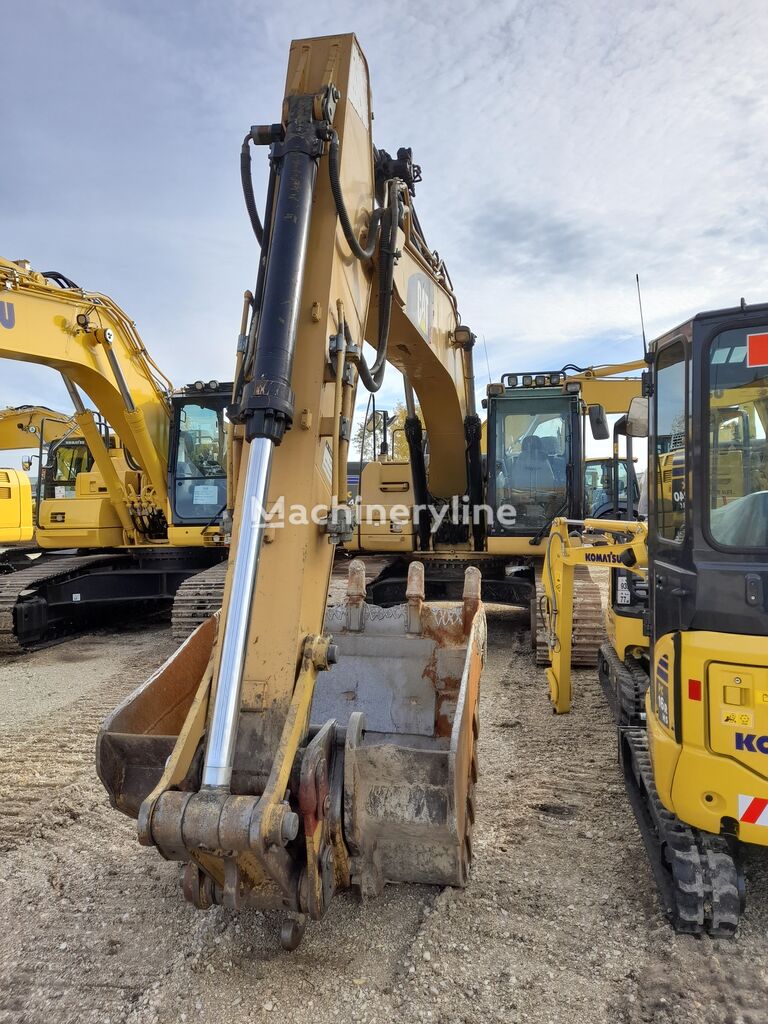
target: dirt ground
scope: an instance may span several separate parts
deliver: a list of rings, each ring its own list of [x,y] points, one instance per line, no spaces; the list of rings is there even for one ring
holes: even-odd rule
[[[158,627],[114,635],[92,635],[0,665],[0,1022],[236,1023],[249,1021],[464,1022],[742,1024],[763,1024],[768,1018],[768,858],[753,852],[747,860],[748,908],[735,942],[678,937],[669,930],[657,903],[650,873],[616,766],[614,736],[593,672],[577,673],[575,713],[556,719],[548,709],[543,672],[532,665],[528,635],[517,612],[490,616],[489,657],[481,697],[480,775],[473,873],[466,891],[390,886],[382,898],[362,905],[352,895],[336,898],[325,921],[311,926],[298,952],[285,954],[277,944],[277,918],[252,912],[235,915],[219,907],[201,914],[182,900],[178,867],[137,844],[134,823],[112,811],[94,773],[93,754],[98,721],[173,650],[169,630]]]

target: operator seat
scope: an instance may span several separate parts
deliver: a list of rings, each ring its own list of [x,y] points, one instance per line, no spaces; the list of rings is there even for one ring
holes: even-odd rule
[[[521,453],[515,460],[510,469],[509,487],[513,490],[534,494],[538,492],[551,490],[555,488],[554,473],[546,455],[540,438],[534,435],[528,435],[522,439]]]

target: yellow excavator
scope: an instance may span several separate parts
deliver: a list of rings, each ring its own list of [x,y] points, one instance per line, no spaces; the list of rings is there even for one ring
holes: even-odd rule
[[[740,860],[741,845],[768,846],[768,374],[768,306],[742,303],[739,307],[702,313],[652,343],[643,397],[634,399],[625,424],[628,436],[648,436],[648,522],[556,520],[550,535],[544,572],[551,665],[547,673],[551,700],[557,713],[567,712],[571,705],[570,658],[573,601],[572,580],[575,566],[597,564],[610,568],[611,588],[607,627],[609,641],[601,648],[599,674],[618,723],[620,756],[630,799],[647,849],[664,907],[676,930],[733,936],[744,904],[744,880]]]
[[[0,260],[0,357],[48,366],[61,374],[74,407],[73,420],[79,433],[50,444],[41,476],[35,536],[37,545],[51,556],[0,580],[0,650],[14,652],[94,621],[104,610],[168,608],[180,584],[226,557],[228,539],[225,406],[231,397],[231,385],[200,381],[176,391],[153,362],[128,315],[107,296],[84,290],[59,272],[37,273],[26,261]],[[94,405],[99,418],[85,408],[84,394]]]
[[[251,127],[244,142],[246,172],[252,143],[270,146],[270,179],[263,221],[259,217],[246,173],[246,202],[261,248],[246,343],[238,353],[231,415],[240,434],[233,451],[236,486],[232,548],[221,615],[203,624],[155,675],[109,716],[98,735],[97,769],[115,808],[138,819],[138,841],[185,865],[183,895],[196,906],[256,907],[284,912],[281,943],[295,949],[309,920],[323,918],[335,893],[351,886],[373,896],[389,881],[464,885],[471,862],[479,682],[486,644],[478,569],[468,568],[460,601],[431,603],[425,601],[423,565],[412,563],[405,603],[384,610],[365,602],[365,565],[352,562],[345,600],[325,610],[336,544],[354,532],[353,510],[336,496],[346,494],[347,447],[356,383],[377,391],[389,361],[404,372],[418,397],[430,437],[429,489],[447,502],[467,492],[469,471],[463,444],[466,417],[474,415],[470,368],[446,270],[425,242],[412,202],[419,171],[406,148],[394,157],[372,146],[370,89],[366,59],[353,35],[297,40],[291,46],[284,102],[278,123]],[[363,356],[364,338],[378,349],[370,366]]]
[[[532,640],[538,663],[547,664],[546,639],[538,609],[543,596],[541,573],[548,529],[556,516],[579,517],[585,515],[586,424],[597,441],[611,437],[607,414],[624,413],[631,398],[640,394],[642,360],[584,368],[569,365],[558,371],[504,374],[499,382],[489,384],[483,404],[488,416],[482,427],[481,450],[487,452],[485,471],[472,477],[473,489],[451,520],[437,521],[445,509],[426,486],[427,443],[431,447],[431,435],[424,439],[420,419],[416,416],[410,385],[406,383],[408,461],[380,458],[365,465],[360,475],[361,516],[351,547],[366,552],[393,556],[369,586],[369,598],[380,606],[404,599],[409,563],[416,558],[425,564],[427,597],[436,599],[460,596],[465,566],[476,565],[482,573],[484,600],[521,606],[530,610]],[[572,654],[574,664],[594,666],[604,634],[599,590],[585,567],[576,577],[577,596]],[[622,504],[618,473],[606,499],[609,507],[634,515],[625,498],[634,485],[631,463],[624,462],[630,486]],[[474,423],[469,420],[461,445],[472,451]],[[403,505],[429,509],[429,513],[403,517]],[[464,343],[470,352],[474,340],[470,335]],[[473,515],[473,506],[484,511]]]
[[[31,459],[20,469],[0,468],[0,545],[4,546],[0,554],[0,572],[11,572],[17,564],[26,564],[30,552],[37,551],[36,546],[30,544],[34,535],[34,501],[30,479],[25,470],[31,466]],[[42,406],[23,405],[0,409],[0,451],[38,449],[41,455],[51,441],[57,441],[69,436],[77,436],[78,430],[71,417]]]
[[[44,406],[29,405],[0,408],[0,451],[39,449],[41,442],[47,447],[51,443],[66,436],[78,436],[78,429],[71,416]]]

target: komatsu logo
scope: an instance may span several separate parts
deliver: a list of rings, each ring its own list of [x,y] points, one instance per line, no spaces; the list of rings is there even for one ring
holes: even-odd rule
[[[620,555],[604,553],[596,553],[588,552],[585,556],[587,562],[613,564],[619,565],[623,564]]]
[[[0,327],[11,329],[15,326],[15,311],[13,303],[4,301],[0,301]]]
[[[738,732],[735,735],[735,749],[739,751],[758,752],[768,756],[768,735],[757,736],[754,734],[749,734]]]

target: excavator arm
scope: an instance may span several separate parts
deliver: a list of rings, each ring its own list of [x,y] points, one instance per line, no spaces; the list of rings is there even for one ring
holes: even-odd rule
[[[84,291],[60,275],[35,273],[25,261],[13,262],[0,258],[0,285],[4,297],[0,304],[0,357],[48,366],[61,373],[75,408],[74,420],[84,435],[129,539],[135,532],[130,512],[136,515],[164,516],[167,503],[167,458],[171,384],[150,358],[131,320],[108,296]],[[142,470],[142,494],[126,496],[93,419],[82,401],[80,390],[88,396]]]
[[[578,381],[581,385],[581,396],[586,405],[602,405],[608,414],[625,413],[633,397],[641,395],[641,377],[629,375],[647,369],[647,364],[643,359],[617,364],[604,364],[588,367],[568,374],[567,381]]]
[[[371,145],[371,99],[366,61],[353,35],[296,41],[291,48],[281,124],[253,127],[244,142],[270,145],[271,174],[263,227],[246,186],[246,201],[261,247],[251,320],[238,356],[232,416],[242,433],[230,564],[221,619],[206,623],[162,670],[110,716],[99,735],[98,771],[116,807],[138,817],[140,841],[186,863],[185,896],[201,908],[216,902],[278,908],[292,912],[281,939],[293,949],[308,919],[322,917],[334,892],[351,884],[373,894],[389,879],[465,884],[470,855],[478,691],[485,636],[477,570],[469,569],[462,603],[435,609],[424,602],[423,568],[412,566],[407,605],[385,611],[366,605],[363,563],[352,563],[346,602],[325,612],[335,544],[352,532],[352,509],[334,501],[345,479],[345,448],[358,376],[371,391],[380,387],[386,361],[399,366],[420,397],[431,436],[430,486],[449,495],[465,492],[466,467],[448,448],[464,436],[466,364],[456,337],[458,318],[450,288],[415,239],[406,177]],[[369,367],[361,347],[368,336],[378,353]]]
[[[0,410],[0,450],[38,449],[41,443],[48,444],[65,436],[80,437],[78,429],[71,416],[42,406],[23,405],[18,407],[8,407]]]
[[[553,521],[546,548],[543,576],[545,598],[543,608],[550,664],[546,671],[551,703],[556,714],[570,712],[572,702],[571,663],[574,602],[574,573],[577,566],[589,566],[622,568],[640,575],[647,569],[647,528],[644,522],[589,519],[582,522],[558,518]]]

